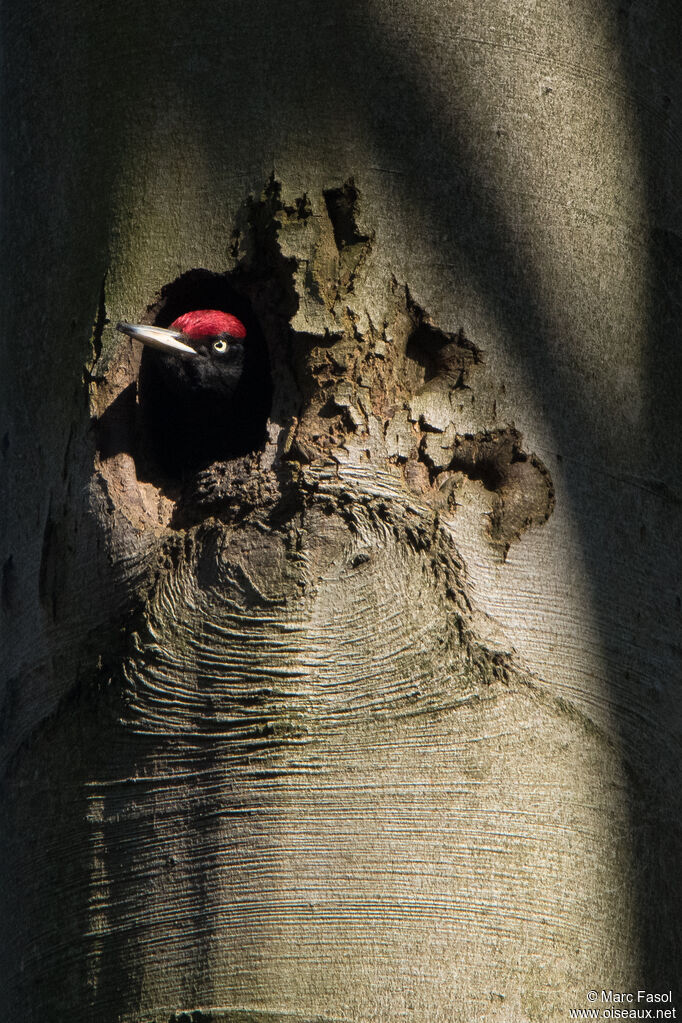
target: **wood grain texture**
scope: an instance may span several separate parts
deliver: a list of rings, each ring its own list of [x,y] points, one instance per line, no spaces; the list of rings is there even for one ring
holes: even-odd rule
[[[316,1018],[323,1003],[325,1017],[398,1019],[408,1012],[435,1019],[465,1019],[481,1011],[496,1019],[492,993],[482,1011],[480,965],[483,956],[489,988],[520,1000],[518,961],[545,1012],[558,987],[576,994],[608,939],[610,970],[627,982],[631,934],[613,905],[630,878],[622,781],[614,784],[615,754],[589,723],[551,704],[509,666],[502,677],[481,682],[481,649],[468,656],[457,623],[461,614],[432,561],[383,528],[350,532],[347,523],[313,508],[303,516],[295,566],[303,591],[293,595],[283,540],[207,527],[154,590],[110,705],[95,731],[87,717],[88,769],[67,781],[64,833],[73,835],[75,806],[82,806],[74,886],[56,890],[54,910],[69,938],[53,944],[49,974],[71,976],[75,994],[80,982],[75,962],[89,975],[92,1018],[162,1018],[176,1009],[238,1009]],[[74,714],[66,714],[56,730],[75,729]],[[54,855],[52,834],[45,836],[47,861]],[[79,907],[75,921],[58,909]],[[359,548],[370,558],[352,567]],[[55,800],[45,777],[47,806]],[[33,861],[41,878],[47,864]]]

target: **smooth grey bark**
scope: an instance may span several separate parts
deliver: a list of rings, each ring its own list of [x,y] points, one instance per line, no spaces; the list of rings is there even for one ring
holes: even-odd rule
[[[459,3],[134,6],[14,5],[3,12],[5,200],[2,463],[3,769],[0,987],[9,1011],[27,1019],[142,1020],[178,1018],[275,1019],[563,1020],[594,989],[669,991],[679,988],[679,403],[679,77],[675,4]],[[139,354],[111,329],[117,319],[151,318],[183,275],[200,267],[221,275],[254,307],[270,343],[276,389],[268,446],[260,454],[187,482],[163,480],[146,457],[134,401]]]

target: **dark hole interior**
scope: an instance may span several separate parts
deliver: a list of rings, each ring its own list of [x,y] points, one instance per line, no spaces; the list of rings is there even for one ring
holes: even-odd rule
[[[451,465],[452,469],[463,471],[471,479],[480,481],[488,491],[497,492],[504,483],[506,478],[505,468],[492,458],[478,459],[470,454],[464,455],[456,453],[453,458]]]
[[[408,340],[406,351],[407,356],[418,364],[423,370],[425,383],[437,376],[442,369],[441,358],[441,353],[447,344],[451,342],[452,338],[427,324],[422,324],[417,327]]]
[[[182,313],[203,309],[221,310],[237,317],[246,327],[246,337],[243,342],[228,340],[229,352],[223,357],[210,353],[218,377],[201,377],[199,370],[208,360],[167,355],[147,346],[143,349],[139,377],[139,401],[141,417],[140,453],[150,481],[160,476],[169,481],[180,481],[215,462],[224,462],[260,449],[266,440],[266,426],[272,403],[272,379],[267,344],[248,297],[226,276],[197,269],[188,272],[163,288],[159,302],[149,310],[149,318],[155,325],[169,327]],[[229,388],[221,389],[224,374],[232,374]],[[241,344],[244,349],[237,362],[231,360]]]

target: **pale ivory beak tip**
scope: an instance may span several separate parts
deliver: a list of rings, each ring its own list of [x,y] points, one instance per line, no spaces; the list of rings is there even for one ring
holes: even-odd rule
[[[196,351],[182,340],[182,334],[167,328],[149,325],[132,324],[122,321],[117,324],[116,329],[132,338],[145,344],[171,354],[183,355],[188,357],[197,355]]]

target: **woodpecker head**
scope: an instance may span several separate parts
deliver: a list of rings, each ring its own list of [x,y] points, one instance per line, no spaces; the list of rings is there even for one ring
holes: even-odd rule
[[[219,310],[194,310],[177,317],[169,328],[147,325],[138,325],[121,322],[116,325],[118,330],[158,351],[157,361],[164,383],[170,388],[179,392],[202,391],[229,396],[233,394],[242,379],[247,361],[246,344],[247,331],[243,324],[237,317]]]

